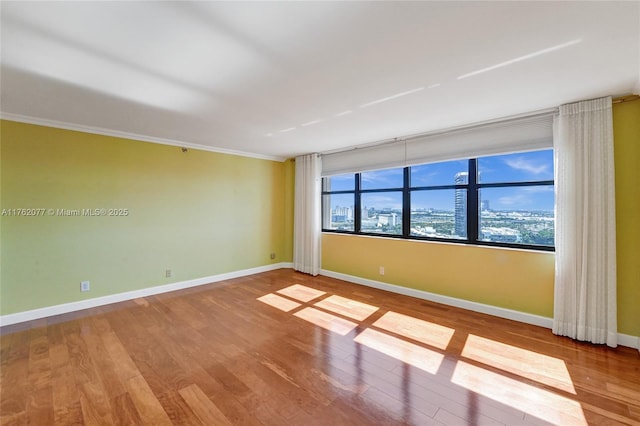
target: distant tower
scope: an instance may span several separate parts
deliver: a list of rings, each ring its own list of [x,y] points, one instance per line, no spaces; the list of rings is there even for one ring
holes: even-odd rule
[[[481,205],[481,210],[484,211],[489,211],[490,209],[490,201],[488,200],[482,200]]]
[[[363,206],[361,210],[361,219],[368,219],[369,217],[369,212],[366,206]]]
[[[460,237],[466,237],[467,235],[466,213],[467,207],[467,189],[455,189],[455,234]],[[455,175],[455,184],[460,185],[468,183],[468,172],[460,172]]]

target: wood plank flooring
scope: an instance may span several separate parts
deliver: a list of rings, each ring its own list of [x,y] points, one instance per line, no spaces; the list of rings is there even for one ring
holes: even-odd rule
[[[552,335],[550,330],[372,289],[325,277],[312,277],[285,269],[1,328],[0,424],[71,425],[79,424],[228,425],[543,425],[640,425],[640,356],[637,350],[591,345]]]

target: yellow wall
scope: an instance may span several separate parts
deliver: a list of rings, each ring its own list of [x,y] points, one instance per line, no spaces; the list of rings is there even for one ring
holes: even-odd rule
[[[88,209],[126,208],[130,213],[125,217],[64,217],[56,214],[32,217],[2,216],[1,221],[0,310],[3,315],[32,309],[281,262],[290,262],[292,258],[293,167],[291,162],[270,161],[189,149],[186,153],[175,147],[6,121],[0,122],[1,187],[1,208]],[[91,281],[91,292],[80,293],[79,287],[82,280]],[[165,269],[172,269],[173,277],[165,278]],[[270,252],[276,252],[276,259],[270,260]]]
[[[398,240],[386,238],[345,235],[325,233],[322,240],[322,268],[328,270],[486,304],[549,317],[553,315],[553,288],[554,258],[553,253],[491,248],[431,242]],[[379,266],[385,266],[385,276],[379,274]]]
[[[640,99],[632,102],[627,102],[614,105],[613,112],[614,136],[614,153],[616,168],[616,185],[617,265],[618,285],[617,289],[618,303],[618,326],[619,332],[640,337],[640,177],[639,173],[640,161]]]
[[[322,241],[322,267],[328,270],[439,294],[547,317],[553,317],[554,253],[468,246],[452,244],[324,233]],[[638,169],[640,162],[640,101],[614,105],[614,135],[616,170],[618,278],[618,328],[620,333],[640,336],[640,222],[640,199]],[[385,266],[385,276],[379,274],[379,266]]]

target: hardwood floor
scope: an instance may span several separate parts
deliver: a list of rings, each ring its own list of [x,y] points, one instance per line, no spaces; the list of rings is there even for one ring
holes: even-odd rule
[[[351,284],[326,277],[311,277],[285,269],[1,328],[0,416],[2,425],[23,424],[135,424],[362,425],[369,424],[462,425],[619,424],[640,425],[640,354],[635,350],[621,347],[614,350],[554,336],[549,330]]]

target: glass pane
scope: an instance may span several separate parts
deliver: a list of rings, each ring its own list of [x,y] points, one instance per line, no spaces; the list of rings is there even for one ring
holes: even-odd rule
[[[332,194],[323,196],[323,229],[354,231],[354,194]]]
[[[481,208],[479,230],[479,240],[488,241],[550,246],[554,246],[554,188],[551,184],[534,186],[503,188],[481,188],[479,204]]]
[[[328,192],[330,191],[355,190],[355,174],[342,174],[344,175],[339,175],[328,177],[323,178],[322,182],[323,186],[322,190]]]
[[[363,172],[361,175],[361,189],[378,189],[401,188],[403,187],[403,168],[395,168],[397,169],[375,170],[377,171]]]
[[[552,180],[554,179],[554,171],[553,150],[548,150],[538,151],[478,158],[478,178],[479,182],[484,183],[518,182]]]
[[[444,190],[411,191],[411,236],[422,236],[435,238],[466,239],[467,233],[466,224],[467,189],[448,189]]]
[[[361,231],[387,234],[402,235],[402,192],[381,192],[379,193],[365,193],[361,195],[361,203],[362,207],[361,218]]]
[[[468,160],[459,160],[415,166],[410,167],[411,187],[440,186],[443,185],[452,185],[457,183],[456,179],[462,173],[466,174],[468,171]],[[466,181],[462,183],[467,183]]]

